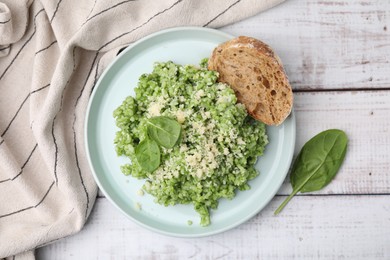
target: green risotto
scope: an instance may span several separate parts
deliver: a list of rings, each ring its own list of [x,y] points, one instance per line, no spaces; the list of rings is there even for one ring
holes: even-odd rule
[[[217,82],[218,73],[205,68],[205,59],[200,67],[176,65],[172,62],[156,63],[152,73],[141,75],[138,85],[135,89],[135,97],[129,96],[123,102],[114,112],[116,124],[119,129],[114,140],[117,154],[130,157],[131,163],[121,166],[122,173],[146,180],[143,186],[143,190],[155,197],[156,202],[165,206],[179,204],[193,204],[195,209],[200,215],[201,219],[200,224],[206,226],[210,224],[210,209],[216,209],[220,198],[233,199],[237,190],[246,190],[250,188],[247,182],[259,174],[254,167],[257,157],[263,154],[264,148],[268,142],[264,124],[254,120],[248,116],[244,105],[238,103],[234,92],[228,85]],[[172,148],[160,147],[159,161],[155,170],[149,171],[142,167],[142,163],[138,162],[136,153],[138,145],[145,140],[149,140],[148,122],[155,117],[161,117],[175,120],[181,127],[180,137],[177,142]]]

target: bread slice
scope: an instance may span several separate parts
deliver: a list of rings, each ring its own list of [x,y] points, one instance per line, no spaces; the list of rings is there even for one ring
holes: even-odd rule
[[[285,120],[292,110],[293,100],[292,90],[280,59],[269,46],[259,40],[249,37],[241,36],[224,43],[215,48],[208,62],[208,69],[217,71],[219,74],[219,82],[228,83],[234,90],[239,102],[244,104],[248,112],[252,117],[269,125],[279,125]]]

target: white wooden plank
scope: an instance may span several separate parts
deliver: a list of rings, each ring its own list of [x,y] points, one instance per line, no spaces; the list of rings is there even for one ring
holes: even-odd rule
[[[348,151],[343,165],[335,179],[325,188],[317,193],[328,194],[361,194],[390,193],[390,91],[354,91],[350,92],[295,93],[295,108],[297,119],[297,141],[294,154],[297,154],[305,142],[318,133],[326,129],[337,128],[344,130],[349,138]],[[291,191],[290,184],[286,181],[278,194],[287,194]]]
[[[355,1],[341,0],[322,1],[314,0],[289,0],[278,6],[244,21],[223,28],[221,29],[234,35],[243,35],[252,36],[267,42],[278,53],[282,60],[294,89],[332,88],[390,88],[390,1],[376,0],[359,0]]]
[[[38,250],[37,259],[180,259],[291,259],[338,259],[342,258],[355,259],[390,259],[390,196],[302,196],[295,198],[287,208],[278,216],[273,216],[273,212],[285,196],[280,196],[275,198],[261,213],[246,223],[230,231],[209,237],[193,239],[172,238],[154,233],[138,226],[118,212],[106,199],[98,199],[93,212],[86,226],[79,234],[69,237]]]
[[[295,93],[294,99],[297,122],[297,134],[295,156],[299,151],[304,143],[321,131],[332,128],[338,128],[346,131],[350,141],[346,159],[339,173],[329,186],[317,193],[326,194],[357,194],[390,193],[390,91],[354,91],[332,92],[313,92]],[[278,194],[283,195],[290,193],[291,189],[287,178]],[[100,191],[99,195],[104,196]]]
[[[350,196],[331,196],[299,196],[293,199],[280,216],[274,217],[272,213],[285,197],[278,196],[256,217],[235,229],[216,236],[196,239],[184,239],[172,238],[156,234],[139,227],[120,214],[105,198],[98,199],[87,225],[80,233],[38,250],[37,259],[205,259],[319,259],[390,259],[390,195]],[[378,0],[339,1],[289,0],[284,4],[246,20],[221,29],[233,34],[254,36],[269,43],[282,58],[294,89],[301,89],[390,88],[390,2]],[[320,193],[329,194],[352,194],[389,193],[390,147],[390,91],[373,92],[295,93],[295,106],[297,118],[297,150],[311,137],[324,129],[333,128],[345,129],[350,138],[350,145],[346,161],[335,180]],[[286,181],[278,194],[289,194],[289,185]]]

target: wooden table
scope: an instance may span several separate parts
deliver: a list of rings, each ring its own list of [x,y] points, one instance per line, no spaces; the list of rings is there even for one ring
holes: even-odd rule
[[[297,140],[295,154],[305,142],[318,132],[331,128],[344,129],[350,138],[349,149],[343,166],[335,179],[323,191],[296,196],[279,216],[274,216],[273,212],[292,190],[287,179],[271,203],[254,218],[234,229],[215,236],[196,239],[173,238],[157,234],[140,227],[126,218],[101,194],[97,199],[94,209],[84,229],[79,233],[38,250],[37,259],[270,259],[279,258],[314,259],[318,258],[337,259],[390,259],[390,17],[390,1],[386,0],[323,0],[289,0],[277,7],[246,20],[220,29],[234,35],[248,35],[261,39],[270,44],[281,57],[294,90],[295,108],[297,119]]]

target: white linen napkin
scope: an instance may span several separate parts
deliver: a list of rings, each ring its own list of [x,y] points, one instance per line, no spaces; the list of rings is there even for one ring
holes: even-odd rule
[[[34,259],[33,249],[77,232],[82,228],[92,209],[97,192],[97,187],[92,176],[85,156],[83,130],[86,107],[92,90],[100,74],[121,48],[148,34],[165,28],[179,26],[192,26],[219,27],[253,15],[282,2],[284,0],[168,0],[164,1],[138,0],[0,0],[0,258],[15,256],[11,259]]]

